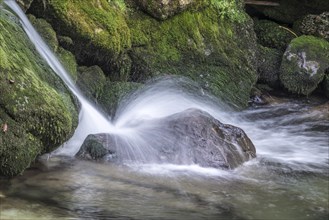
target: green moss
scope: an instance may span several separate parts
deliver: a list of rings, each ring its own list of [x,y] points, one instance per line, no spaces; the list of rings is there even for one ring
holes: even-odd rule
[[[319,84],[324,78],[326,69],[329,68],[329,43],[323,39],[310,36],[302,36],[297,38],[292,41],[284,55],[281,66],[281,72],[280,77],[281,81],[286,88],[290,91],[294,93],[306,95],[310,94],[317,88]]]
[[[58,57],[62,64],[70,75],[74,82],[75,81],[77,80],[77,63],[74,56],[70,51],[66,50],[61,47],[59,47],[56,54],[57,54]]]
[[[0,175],[15,175],[23,171],[34,159],[38,154],[48,152],[52,150],[68,139],[73,132],[77,122],[77,113],[75,107],[72,102],[72,98],[59,78],[50,70],[45,61],[41,59],[23,31],[15,17],[5,10],[1,9],[0,18],[0,58],[0,122],[8,124],[8,131],[0,134]]]
[[[79,71],[77,84],[82,91],[83,91],[86,96],[92,99],[98,99],[99,97],[106,80],[105,76],[103,72],[98,66],[94,66],[88,67],[83,66],[78,68],[78,73]]]
[[[85,158],[96,159],[100,159],[105,156],[108,152],[108,151],[98,139],[93,135],[89,135],[85,140],[79,151],[76,156],[78,157]]]
[[[33,13],[39,16],[43,17],[53,25],[56,31],[71,38],[75,43],[71,49],[74,53],[78,61],[85,64],[91,64],[91,61],[97,61],[102,64],[102,68],[109,72],[109,62],[112,62],[131,45],[130,40],[130,32],[125,21],[125,13],[123,1],[115,0],[110,1],[104,0],[93,1],[85,0],[80,1],[76,0],[66,0],[58,1],[46,0],[46,8],[43,7],[42,0],[35,0],[32,4],[30,10]],[[87,55],[85,51],[88,51]]]
[[[35,27],[38,32],[45,41],[50,48],[55,52],[57,51],[58,47],[58,42],[57,38],[56,33],[52,27],[46,20],[42,19],[38,19],[34,16],[32,15],[28,15],[28,17],[33,26]]]
[[[285,27],[281,26],[274,22],[267,20],[256,20],[255,23],[255,31],[257,35],[258,39],[258,42],[263,46],[278,49],[284,51],[292,39],[295,38],[294,34],[288,31]]]
[[[227,19],[238,22],[245,22],[247,19],[247,17],[245,13],[243,12],[244,8],[243,1],[222,0],[209,0],[211,4],[212,5],[219,10],[221,18],[223,19]]]
[[[260,83],[264,83],[272,87],[278,87],[279,85],[279,77],[281,61],[283,53],[283,52],[280,51],[276,49],[264,47],[260,45],[259,46],[259,55],[258,68],[257,70],[259,75],[258,82]]]
[[[188,76],[201,84],[203,87],[222,99],[229,100],[233,106],[245,106],[249,97],[249,92],[257,77],[256,75],[254,59],[255,55],[250,52],[256,50],[255,45],[255,39],[251,31],[251,21],[247,20],[242,23],[223,18],[216,7],[208,7],[200,11],[186,11],[170,19],[161,22],[153,19],[137,10],[132,12],[128,20],[128,24],[131,30],[132,42],[132,51],[130,54],[133,62],[132,73],[132,80],[143,80],[152,76],[168,74],[174,74]],[[240,39],[242,33],[246,38]],[[139,77],[135,72],[140,72]]]
[[[194,79],[217,96],[231,97],[233,105],[240,106],[246,106],[250,90],[257,79],[255,59],[256,44],[254,34],[252,30],[252,21],[243,11],[243,0],[234,1],[224,0],[220,1],[210,0],[196,1],[195,5],[171,18],[164,21],[159,21],[142,12],[135,1],[125,1],[125,7],[118,7],[119,1],[109,1],[65,0],[61,1],[47,0],[45,9],[41,0],[34,0],[31,7],[30,11],[39,16],[46,18],[54,27],[58,33],[72,38],[73,44],[69,45],[69,49],[74,52],[79,63],[88,66],[97,64],[114,81],[135,81],[140,82],[154,76],[168,74],[187,75]],[[203,71],[209,71],[213,77],[209,80],[199,77]],[[232,87],[230,94],[224,95],[222,91],[229,91]],[[232,81],[226,84],[228,78]],[[198,72],[194,70],[197,65]],[[239,87],[244,88],[240,92]]]
[[[123,100],[125,96],[143,86],[139,83],[127,82],[112,82],[108,80],[107,79],[106,83],[103,88],[102,92],[99,97],[98,102],[100,105],[109,115],[114,116],[115,113],[117,109],[119,102],[123,101]]]

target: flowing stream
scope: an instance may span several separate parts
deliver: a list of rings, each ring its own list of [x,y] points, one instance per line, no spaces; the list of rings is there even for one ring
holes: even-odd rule
[[[42,160],[22,175],[9,180],[0,178],[0,219],[217,219],[295,219],[324,220],[329,218],[328,200],[329,194],[329,163],[328,134],[329,130],[328,101],[315,98],[293,100],[285,99],[276,99],[271,105],[251,108],[242,112],[234,112],[194,84],[182,78],[167,78],[151,82],[142,89],[132,94],[121,102],[112,122],[84,98],[69,78],[65,70],[33,28],[23,13],[14,1],[8,0],[4,2],[18,14],[27,33],[39,52],[79,99],[82,107],[79,117],[80,122],[74,137],[56,151],[49,160]],[[151,163],[140,163],[112,164],[106,161],[96,162],[77,160],[72,157],[88,134],[103,132],[119,134],[138,145],[133,150],[143,151],[149,141],[161,137],[161,129],[148,134],[143,134],[144,122],[151,119],[165,117],[189,108],[196,108],[206,111],[221,122],[231,124],[243,129],[253,142],[257,150],[258,157],[233,170],[227,171],[194,165],[182,165]]]

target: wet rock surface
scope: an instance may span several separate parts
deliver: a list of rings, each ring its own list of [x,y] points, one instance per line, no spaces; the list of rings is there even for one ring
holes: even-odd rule
[[[183,164],[196,164],[206,167],[212,167],[226,169],[231,169],[236,167],[256,156],[256,151],[253,144],[242,129],[231,125],[223,124],[204,111],[193,109],[189,109],[184,111],[164,118],[152,120],[141,123],[135,123],[133,130],[136,131],[132,139],[130,135],[94,134],[88,136],[77,155],[79,158],[96,159],[100,159],[104,158],[106,152],[110,161],[119,162],[131,161],[136,162],[149,162]]]

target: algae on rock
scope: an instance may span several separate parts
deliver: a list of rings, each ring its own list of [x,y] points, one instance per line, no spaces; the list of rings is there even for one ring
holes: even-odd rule
[[[329,42],[323,39],[311,36],[302,36],[293,40],[285,52],[282,60],[281,69],[280,79],[285,88],[294,93],[300,94],[307,95],[311,94],[318,86],[323,80],[325,75],[325,71],[329,68]]]
[[[35,159],[39,154],[49,152],[57,147],[65,141],[72,135],[77,124],[78,114],[71,95],[60,79],[55,75],[36,51],[21,27],[18,20],[9,12],[4,9],[0,9],[0,95],[0,125],[7,124],[9,130],[0,133],[0,175],[9,176],[17,175],[25,170]]]

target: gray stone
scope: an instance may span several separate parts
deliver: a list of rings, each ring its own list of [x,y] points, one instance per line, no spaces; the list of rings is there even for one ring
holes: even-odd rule
[[[204,111],[193,109],[189,109],[164,118],[143,122],[138,122],[131,125],[132,129],[137,132],[131,133],[127,130],[128,135],[98,134],[88,136],[77,156],[84,158],[96,158],[92,156],[92,151],[99,151],[106,152],[113,162],[119,162],[131,161],[136,162],[159,163],[190,164],[197,164],[204,167],[210,167],[226,169],[232,169],[240,165],[244,162],[256,156],[256,151],[254,146],[242,129],[231,125],[223,124]],[[100,154],[99,160],[106,155]],[[98,146],[95,150],[93,146]]]

